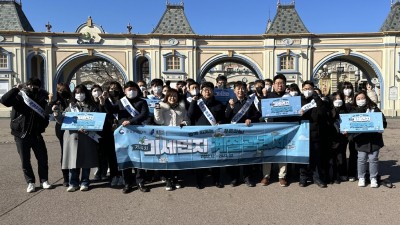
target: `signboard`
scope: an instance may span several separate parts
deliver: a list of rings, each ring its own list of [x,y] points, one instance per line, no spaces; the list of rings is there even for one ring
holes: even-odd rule
[[[261,107],[262,117],[266,117],[270,118],[277,117],[296,116],[300,116],[301,106],[301,97],[299,96],[295,96],[293,97],[286,97],[276,98],[262,99],[261,102]]]
[[[143,98],[143,101],[144,99],[147,103],[149,108],[149,112],[150,116],[153,116],[154,115],[154,111],[156,103],[159,103],[160,101],[159,99],[153,98],[154,99]]]
[[[271,124],[255,123],[249,127],[244,124],[227,124],[215,126],[186,126],[182,128],[174,126],[121,126],[115,130],[114,134],[117,159],[119,169],[133,168],[173,170],[218,167],[253,164],[260,164],[268,162],[281,163],[309,163],[309,122],[300,123],[275,123]]]
[[[383,132],[384,128],[383,127],[383,116],[381,112],[374,112],[372,113],[362,113],[344,114],[340,114],[340,130],[343,134],[343,132],[352,133],[358,133],[379,132]]]
[[[9,81],[7,80],[0,80],[0,97],[1,97],[6,93],[9,91]]]
[[[66,112],[64,116],[64,118],[61,129],[64,130],[78,130],[83,129],[87,131],[102,131],[106,115],[106,113],[88,112]]]
[[[226,105],[230,99],[232,99],[237,95],[235,95],[233,90],[231,89],[223,89],[215,88],[214,91],[214,95],[216,100],[220,101],[221,103]]]
[[[395,86],[391,86],[389,89],[389,100],[397,100],[398,98],[398,87]]]

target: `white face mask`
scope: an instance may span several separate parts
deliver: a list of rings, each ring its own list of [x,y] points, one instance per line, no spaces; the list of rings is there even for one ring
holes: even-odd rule
[[[290,96],[294,97],[292,96],[297,96],[298,94],[298,92],[296,91],[291,91],[289,92]]]
[[[155,86],[157,87],[153,87],[152,90],[154,94],[161,94],[162,92],[162,88],[163,90],[162,86]]]
[[[137,91],[131,90],[129,92],[128,90],[126,94],[127,98],[132,99],[136,97],[137,95]]]
[[[199,94],[199,90],[197,89],[193,89],[195,90],[191,90],[190,94],[193,96],[195,96]]]
[[[142,92],[146,91],[146,87],[145,86],[141,86],[139,87]]]
[[[306,98],[308,98],[312,96],[313,92],[312,90],[305,90],[304,89],[303,94],[305,97]]]
[[[75,94],[75,99],[80,102],[83,102],[84,101],[86,96],[85,95],[84,93],[80,93],[78,94],[79,93]]]
[[[334,100],[333,103],[334,107],[341,107],[343,105],[343,101],[341,100]]]
[[[361,99],[363,100],[357,100],[356,102],[357,106],[361,107],[366,105],[366,99]]]
[[[345,96],[349,97],[351,95],[352,91],[351,89],[344,89],[343,92]]]
[[[99,90],[95,91],[93,91],[92,94],[93,97],[96,98],[97,98],[102,95],[102,92]]]

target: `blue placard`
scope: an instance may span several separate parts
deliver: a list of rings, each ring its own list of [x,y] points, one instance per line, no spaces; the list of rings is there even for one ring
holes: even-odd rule
[[[90,112],[66,112],[64,118],[61,129],[64,130],[78,130],[83,129],[87,131],[102,131],[106,115],[106,113]]]
[[[214,91],[214,95],[216,100],[220,101],[221,103],[226,105],[230,99],[234,99],[235,95],[233,90],[231,89],[223,89],[215,88]]]
[[[153,98],[151,99],[145,98],[142,99],[146,100],[147,104],[148,104],[149,112],[150,116],[153,116],[154,115],[154,111],[156,103],[159,103],[160,101],[159,99]]]
[[[169,169],[173,170],[231,166],[236,165],[259,164],[268,162],[281,163],[309,163],[309,122],[300,123],[275,123],[271,124],[259,123],[248,127],[243,124],[227,124],[215,126],[186,126],[182,128],[169,126],[120,126],[114,133],[116,153],[119,169],[123,169],[133,167],[147,169]]]
[[[301,97],[299,96],[296,96],[292,97],[288,97],[274,98],[262,99],[261,102],[262,117],[266,117],[270,118],[277,117],[296,116],[300,116],[301,106]]]
[[[383,116],[381,112],[374,112],[372,113],[364,113],[344,114],[340,114],[340,130],[343,134],[343,132],[352,133],[363,133],[378,132],[382,132],[384,131],[383,124]]]

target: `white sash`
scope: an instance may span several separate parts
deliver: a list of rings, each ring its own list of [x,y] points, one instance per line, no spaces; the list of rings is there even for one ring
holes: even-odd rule
[[[256,94],[251,94],[253,95],[250,95],[248,99],[241,109],[238,112],[233,118],[231,122],[232,124],[236,124],[243,116],[248,110],[253,102],[256,96],[254,95]]]
[[[197,102],[197,104],[203,113],[204,115],[210,123],[211,125],[215,126],[217,124],[215,119],[213,115],[202,99],[199,99]]]
[[[25,92],[21,90],[19,93],[20,96],[22,96],[24,101],[27,106],[33,110],[42,117],[45,118],[45,112],[43,108],[30,98],[29,98]]]
[[[120,100],[125,109],[129,112],[132,117],[134,117],[140,114],[131,104],[127,98],[125,97],[121,98]]]
[[[187,100],[190,104],[192,101],[193,97],[187,97],[186,101]]]
[[[260,102],[258,98],[256,97],[254,100],[254,104],[257,110],[260,111],[259,108],[259,102]]]
[[[313,108],[317,107],[317,105],[314,99],[311,101],[311,102],[305,105],[300,109],[303,110],[304,113]]]
[[[102,137],[95,132],[91,131],[89,131],[86,135],[92,139],[96,142],[99,143],[99,140],[98,139]],[[70,108],[71,112],[80,112],[78,108],[77,107],[73,107],[71,103],[70,104]]]

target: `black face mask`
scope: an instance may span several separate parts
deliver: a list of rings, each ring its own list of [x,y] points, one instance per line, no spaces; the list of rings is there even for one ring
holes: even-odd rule
[[[120,96],[120,92],[117,90],[111,90],[113,91],[109,91],[109,95],[113,98],[118,97]]]
[[[256,87],[256,91],[259,95],[263,95],[262,94],[263,87]]]
[[[70,98],[70,96],[69,92],[65,91],[62,91],[60,94],[61,98],[68,99]]]

